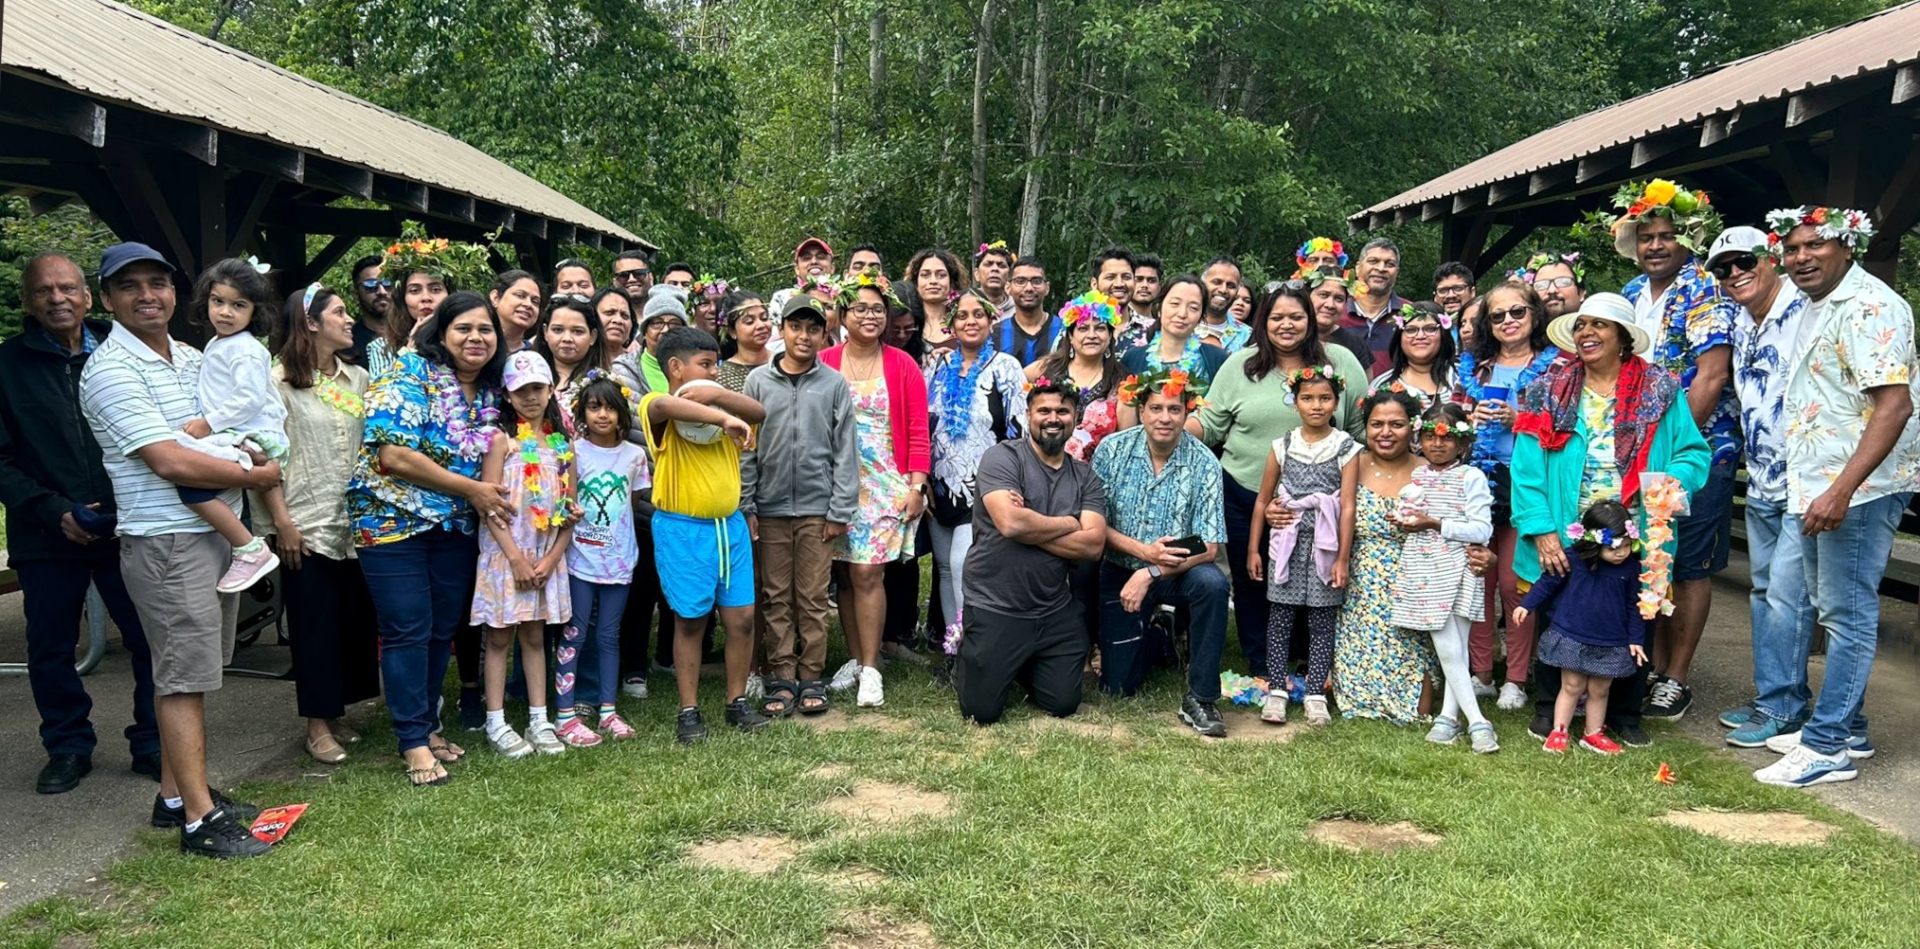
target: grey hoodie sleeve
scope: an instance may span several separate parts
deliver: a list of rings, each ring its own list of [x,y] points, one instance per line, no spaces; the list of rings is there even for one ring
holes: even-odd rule
[[[831,487],[827,519],[831,523],[850,524],[857,510],[860,483],[858,436],[851,391],[843,378],[838,386],[831,422],[830,435],[834,461],[830,482]]]
[[[741,453],[741,494],[739,508],[745,514],[754,517],[757,513],[756,487],[759,467],[757,454],[760,436],[764,435],[764,422],[755,429],[755,437]],[[743,387],[743,394],[764,405],[765,401],[759,375],[757,372],[749,374]]]

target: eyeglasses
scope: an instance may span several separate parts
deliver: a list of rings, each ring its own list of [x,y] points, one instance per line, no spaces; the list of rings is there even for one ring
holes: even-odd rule
[[[1724,280],[1728,279],[1735,269],[1748,272],[1754,272],[1759,264],[1759,257],[1752,253],[1744,253],[1728,258],[1724,258],[1718,262],[1711,264],[1708,269],[1717,279]]]
[[[554,293],[549,298],[549,304],[573,303],[576,304],[586,304],[590,302],[590,298],[584,295],[571,293]]]
[[[1012,277],[1008,283],[1012,286],[1044,286],[1048,283],[1046,277]]]
[[[1526,305],[1517,305],[1504,310],[1488,310],[1488,316],[1489,322],[1494,324],[1517,323],[1532,316],[1532,310]]]
[[[360,288],[370,292],[380,290],[390,290],[392,286],[392,281],[384,279],[377,278],[358,281]]]
[[[1440,334],[1442,328],[1436,323],[1422,321],[1423,322],[1401,328],[1405,336],[1436,336]]]
[[[1443,296],[1454,296],[1467,294],[1471,292],[1472,287],[1464,285],[1447,285],[1435,287],[1434,293],[1436,297]]]
[[[887,308],[882,304],[854,304],[847,307],[847,313],[852,316],[884,316]]]
[[[612,278],[613,282],[622,283],[639,282],[651,276],[651,271],[644,268],[613,272]]]
[[[1570,276],[1562,276],[1554,278],[1544,278],[1536,280],[1532,283],[1532,287],[1538,292],[1544,292],[1550,289],[1566,289],[1575,286],[1576,282],[1575,278]]]

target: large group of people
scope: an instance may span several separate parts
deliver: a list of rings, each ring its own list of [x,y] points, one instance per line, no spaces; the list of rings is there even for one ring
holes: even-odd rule
[[[203,706],[231,655],[236,593],[279,571],[309,755],[336,764],[360,738],[340,721],[349,704],[383,694],[410,784],[445,785],[472,743],[502,755],[560,754],[634,737],[653,673],[672,675],[677,740],[702,741],[701,664],[723,662],[724,724],[749,731],[844,703],[881,707],[889,677],[930,673],[951,687],[967,720],[997,723],[1020,692],[1047,715],[1072,715],[1087,683],[1126,697],[1185,656],[1180,720],[1203,736],[1224,737],[1223,670],[1251,673],[1261,728],[1360,717],[1427,726],[1426,740],[1491,753],[1502,744],[1481,703],[1535,711],[1529,730],[1549,753],[1648,745],[1642,719],[1684,716],[1713,575],[1727,565],[1736,468],[1746,467],[1755,694],[1719,716],[1730,744],[1782,753],[1757,779],[1792,786],[1850,779],[1872,751],[1861,709],[1878,626],[1875,588],[1920,470],[1912,311],[1853,259],[1873,233],[1860,211],[1803,206],[1723,229],[1705,196],[1659,180],[1633,187],[1612,223],[1615,248],[1642,271],[1617,294],[1590,286],[1579,256],[1544,249],[1486,284],[1458,262],[1439,267],[1430,294],[1407,289],[1393,242],[1371,239],[1356,254],[1321,236],[1299,246],[1294,277],[1254,288],[1231,256],[1173,274],[1157,256],[1108,247],[1073,277],[993,242],[966,256],[924,248],[891,278],[880,249],[862,244],[844,262],[817,236],[794,247],[792,284],[766,295],[636,250],[602,273],[584,260],[492,274],[483,249],[412,233],[350,267],[351,286],[281,288],[259,261],[221,260],[196,277],[184,314],[209,337],[203,352],[171,336],[183,274],[144,244],[108,248],[90,285],[78,263],[49,251],[24,268],[25,333],[0,345],[0,491],[27,610],[33,688],[48,757],[38,790],[70,791],[92,768],[91,704],[70,662],[83,597],[97,588],[135,661],[133,768],[160,781],[152,822],[181,829],[181,849],[217,857],[259,854],[248,807],[207,786]],[[1825,630],[1829,656],[1817,697],[1806,666],[1813,627]],[[828,666],[836,610],[848,660]],[[1227,658],[1230,620],[1244,665]]]

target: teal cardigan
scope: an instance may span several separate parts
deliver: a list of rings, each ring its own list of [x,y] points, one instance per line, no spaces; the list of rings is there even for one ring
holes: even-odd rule
[[[1515,545],[1514,574],[1532,584],[1542,573],[1533,536],[1557,534],[1563,544],[1572,542],[1564,536],[1564,528],[1578,521],[1582,513],[1578,506],[1585,469],[1588,433],[1583,413],[1579,413],[1575,432],[1560,450],[1547,451],[1534,434],[1517,434],[1511,460],[1511,522],[1523,541]],[[1712,452],[1699,432],[1684,398],[1676,398],[1662,417],[1649,450],[1646,472],[1663,472],[1675,477],[1690,496],[1704,486]],[[1631,505],[1642,532],[1646,528],[1644,508],[1637,502]],[[1676,545],[1668,544],[1670,554]]]

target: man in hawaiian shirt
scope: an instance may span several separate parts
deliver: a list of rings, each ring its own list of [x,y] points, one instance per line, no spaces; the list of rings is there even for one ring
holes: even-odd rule
[[[1786,757],[1754,774],[1761,783],[1801,787],[1856,778],[1855,761],[1872,755],[1861,705],[1877,647],[1880,585],[1899,521],[1920,482],[1920,419],[1914,415],[1916,358],[1913,311],[1893,289],[1853,262],[1853,254],[1867,248],[1873,225],[1863,212],[1833,208],[1803,207],[1768,213],[1768,222],[1791,280],[1810,300],[1787,364],[1784,414],[1788,503],[1787,531],[1799,534],[1807,584],[1828,648],[1822,686],[1805,728],[1767,741],[1767,746]]]
[[[1621,291],[1636,307],[1636,321],[1655,341],[1648,359],[1680,378],[1694,419],[1714,452],[1707,483],[1690,498],[1690,512],[1676,521],[1678,545],[1673,572],[1674,614],[1656,624],[1652,674],[1647,681],[1645,717],[1678,721],[1690,707],[1689,668],[1709,613],[1712,576],[1726,567],[1730,549],[1733,491],[1742,450],[1731,378],[1732,328],[1739,308],[1724,295],[1696,257],[1710,225],[1718,220],[1700,204],[1700,193],[1682,190],[1671,182],[1657,180],[1645,186],[1629,186],[1640,196],[1614,224],[1615,250],[1637,263],[1642,272]],[[1620,695],[1622,701],[1639,701],[1639,695]]]

